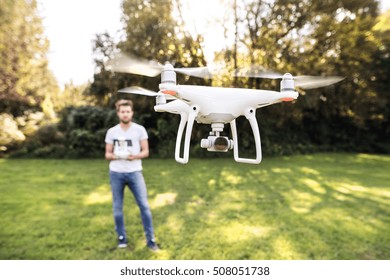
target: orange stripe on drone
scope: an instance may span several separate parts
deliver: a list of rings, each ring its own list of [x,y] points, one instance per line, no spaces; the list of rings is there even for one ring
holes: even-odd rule
[[[162,90],[162,93],[174,96],[176,96],[177,93],[175,91],[169,90]]]
[[[288,98],[282,98],[279,100],[286,102],[293,101],[294,99],[295,98],[290,98],[286,97]]]

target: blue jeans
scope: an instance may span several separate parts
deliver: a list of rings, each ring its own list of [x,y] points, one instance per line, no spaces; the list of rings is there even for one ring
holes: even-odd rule
[[[126,184],[132,192],[139,208],[144,229],[146,239],[148,244],[152,242],[155,242],[153,225],[152,224],[152,217],[149,205],[148,203],[146,186],[142,172],[138,171],[129,173],[121,173],[110,171],[110,181],[113,198],[113,212],[115,223],[115,227],[118,237],[121,236],[125,237],[127,240],[125,227],[124,222],[123,207],[124,191]]]

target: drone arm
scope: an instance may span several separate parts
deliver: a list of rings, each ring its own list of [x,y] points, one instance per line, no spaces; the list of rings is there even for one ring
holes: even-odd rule
[[[185,164],[187,163],[189,159],[189,155],[190,141],[193,125],[195,118],[197,114],[197,110],[193,109],[195,110],[188,113],[181,112],[183,113],[179,114],[181,115],[181,119],[177,135],[175,151],[175,160],[180,163]],[[181,142],[184,131],[184,128],[186,125],[187,122],[186,135],[185,134],[184,148],[183,157],[180,157],[181,146]]]
[[[234,145],[234,157],[235,161],[243,163],[255,164],[259,164],[262,160],[262,156],[261,143],[259,130],[256,118],[255,110],[250,108],[245,114],[246,118],[249,120],[254,136],[255,140],[256,152],[256,159],[240,158],[238,152],[238,141],[236,123],[235,119],[230,122],[230,123],[232,134]]]

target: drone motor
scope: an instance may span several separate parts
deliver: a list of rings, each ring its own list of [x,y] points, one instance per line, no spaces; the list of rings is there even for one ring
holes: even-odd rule
[[[161,83],[163,84],[168,83],[172,84],[176,84],[176,75],[173,65],[168,62],[167,61],[163,67],[161,74]]]
[[[285,73],[287,74],[284,74],[280,84],[280,90],[281,92],[288,91],[295,91],[295,87],[293,77],[290,73]]]

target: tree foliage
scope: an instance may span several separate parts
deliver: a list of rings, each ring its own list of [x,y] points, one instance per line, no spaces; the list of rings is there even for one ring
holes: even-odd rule
[[[22,141],[34,132],[49,119],[54,118],[54,111],[52,101],[58,92],[57,82],[48,68],[48,60],[46,56],[50,44],[44,34],[42,22],[37,10],[37,2],[33,0],[6,0],[1,2],[0,9],[0,120],[0,150],[4,151]]]
[[[23,109],[29,108],[34,106],[39,107],[39,102],[44,99],[46,95],[53,96],[59,90],[54,77],[48,68],[48,61],[46,56],[49,46],[49,42],[45,36],[41,19],[37,11],[37,4],[35,0],[24,0],[20,1],[10,0],[2,1],[0,8],[0,95],[1,105],[0,110],[5,111],[14,115],[19,115],[23,113]]]
[[[116,52],[120,51],[142,59],[153,60],[163,63],[168,60],[177,67],[186,67],[207,65],[206,63],[201,45],[202,38],[198,38],[194,39],[180,27],[173,17],[174,4],[169,0],[125,0],[122,5],[125,39],[117,43],[106,33],[97,35],[94,44],[96,71],[95,79],[90,88],[89,94],[98,97],[102,104],[108,104],[107,97],[115,98],[115,93],[119,88],[131,85],[139,85],[155,91],[159,83],[159,77],[153,78],[147,78],[136,75],[113,73],[107,71],[105,64]],[[207,81],[185,77],[179,77],[178,82],[184,82],[190,79],[191,83],[200,84],[205,84]]]

